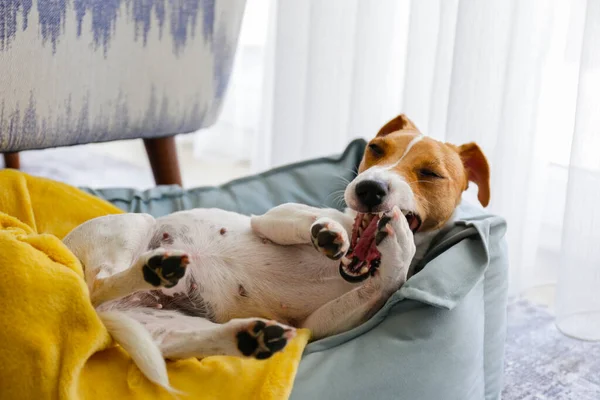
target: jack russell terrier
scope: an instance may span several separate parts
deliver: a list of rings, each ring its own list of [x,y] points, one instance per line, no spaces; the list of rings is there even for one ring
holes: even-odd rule
[[[170,390],[164,359],[229,355],[265,359],[282,350],[295,334],[295,328],[309,328],[315,340],[357,327],[375,313],[412,273],[409,266],[423,256],[434,234],[450,221],[470,180],[478,185],[478,200],[486,207],[490,198],[488,164],[479,147],[473,143],[457,146],[436,141],[421,134],[409,119],[402,114],[386,124],[368,145],[356,177],[345,189],[345,200],[350,210],[346,213],[296,204],[283,204],[260,216],[251,217],[216,209],[196,209],[178,212],[156,219],[146,214],[111,215],[90,220],[76,228],[63,241],[83,264],[92,302],[111,335],[132,357],[142,372],[152,381]]]

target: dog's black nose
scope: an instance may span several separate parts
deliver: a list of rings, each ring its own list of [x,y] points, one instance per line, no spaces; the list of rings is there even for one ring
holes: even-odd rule
[[[383,182],[375,180],[366,180],[360,182],[356,185],[355,192],[360,202],[365,206],[371,209],[381,204],[383,200],[388,193],[387,184]]]

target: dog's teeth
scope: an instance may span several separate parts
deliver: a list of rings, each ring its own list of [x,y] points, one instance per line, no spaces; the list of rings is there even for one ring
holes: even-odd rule
[[[344,256],[341,260],[342,264],[345,264],[343,265],[348,266],[351,262],[351,260]]]
[[[368,267],[364,266],[363,266],[360,271],[361,276],[362,274],[366,274],[368,271],[369,270]]]

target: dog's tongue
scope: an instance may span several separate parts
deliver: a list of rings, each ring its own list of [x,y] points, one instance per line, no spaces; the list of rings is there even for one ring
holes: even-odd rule
[[[350,248],[348,252],[342,259],[340,265],[340,273],[344,279],[350,282],[359,282],[367,278],[379,264],[381,255],[376,245],[376,236],[379,220],[378,215],[368,214],[357,214],[354,224]]]
[[[359,258],[360,260],[365,261],[369,259],[369,253],[373,253],[372,249],[378,254],[375,244],[375,236],[379,219],[377,216],[373,216],[373,217],[368,226],[364,229],[362,233],[358,238],[357,242],[353,244],[353,255]],[[365,215],[360,215],[356,217],[362,221]]]

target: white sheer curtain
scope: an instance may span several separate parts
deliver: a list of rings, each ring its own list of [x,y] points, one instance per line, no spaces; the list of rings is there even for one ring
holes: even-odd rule
[[[492,166],[492,202],[489,210],[504,216],[509,222],[508,238],[511,254],[511,293],[552,298],[557,287],[556,305],[559,327],[569,335],[600,339],[600,216],[600,198],[600,0],[415,0],[249,0],[248,11],[259,1],[264,9],[255,19],[267,27],[261,47],[261,65],[254,103],[242,106],[254,107],[251,138],[255,151],[244,153],[257,171],[293,161],[339,152],[353,137],[371,137],[383,123],[400,112],[406,113],[426,135],[455,143],[475,141],[482,146]]]
[[[263,109],[262,98],[263,77],[266,64],[265,53],[267,45],[267,39],[269,15],[272,0],[247,0],[236,55],[228,88],[221,112],[217,122],[213,127],[201,131],[193,136],[193,150],[195,157],[213,162],[219,161],[218,165],[222,168],[226,168],[228,163],[234,162],[249,163],[253,160],[252,151],[259,127]],[[184,141],[187,136],[181,136]]]

